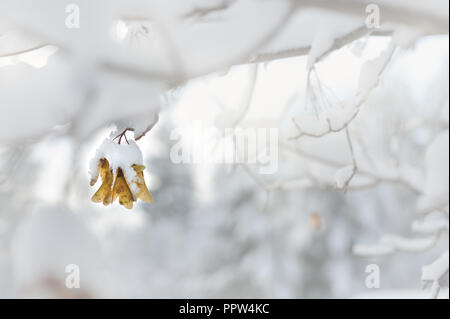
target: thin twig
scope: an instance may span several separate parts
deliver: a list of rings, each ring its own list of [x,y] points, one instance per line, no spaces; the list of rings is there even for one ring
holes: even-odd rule
[[[22,50],[0,54],[0,58],[3,58],[16,56],[24,54],[33,52],[41,49],[45,47],[49,46],[49,44],[40,44],[24,50]]]
[[[346,193],[348,189],[348,187],[350,183],[356,174],[358,170],[358,166],[357,164],[353,146],[351,138],[348,127],[347,126],[345,130],[346,134],[346,138],[351,156],[352,164],[352,173],[349,177],[345,182],[343,187],[342,190]]]

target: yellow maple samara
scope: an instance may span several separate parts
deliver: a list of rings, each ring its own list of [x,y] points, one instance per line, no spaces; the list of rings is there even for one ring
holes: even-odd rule
[[[98,203],[102,202],[105,206],[111,204],[118,198],[121,205],[128,209],[133,209],[133,203],[140,199],[147,203],[153,203],[154,200],[145,183],[143,172],[146,166],[141,165],[133,165],[131,166],[136,173],[136,180],[132,181],[127,180],[121,167],[117,168],[114,175],[107,159],[101,158],[98,164],[98,175],[91,180],[91,186],[95,185],[99,174],[102,180],[102,183],[100,187],[92,197],[92,201]],[[134,182],[138,189],[136,196],[134,196],[130,186]]]

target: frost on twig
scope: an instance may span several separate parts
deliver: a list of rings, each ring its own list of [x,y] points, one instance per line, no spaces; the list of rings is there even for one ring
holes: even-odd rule
[[[357,164],[353,146],[349,130],[347,127],[345,131],[350,154],[351,154],[352,164],[341,169],[335,174],[336,186],[337,188],[342,190],[346,192],[351,181],[356,174],[358,170],[358,166]]]
[[[337,171],[335,175],[336,187],[338,189],[343,190],[345,191],[348,187],[348,185],[352,178],[355,174],[357,169],[356,168],[356,167],[352,165],[349,165]]]
[[[387,49],[381,53],[378,57],[372,60],[365,62],[361,69],[357,94],[353,101],[343,103],[338,100],[332,91],[326,88],[321,82],[312,66],[308,73],[308,78],[306,92],[306,99],[305,106],[311,105],[314,109],[314,116],[303,116],[291,119],[298,131],[297,135],[290,138],[291,140],[300,138],[306,136],[319,138],[331,133],[335,133],[347,128],[358,115],[361,107],[365,102],[371,92],[379,84],[379,78],[385,69],[392,57],[395,51],[395,45],[392,40]],[[336,102],[332,101],[335,98]]]
[[[342,108],[329,110],[321,113],[318,117],[314,116],[302,116],[296,119],[294,117],[292,120],[299,133],[296,135],[290,138],[290,140],[298,139],[304,136],[320,138],[330,133],[337,133],[344,129],[355,119],[359,112],[359,108],[353,104],[348,104]]]

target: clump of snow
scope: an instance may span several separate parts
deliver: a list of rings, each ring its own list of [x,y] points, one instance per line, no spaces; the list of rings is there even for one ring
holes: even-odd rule
[[[377,57],[364,63],[361,69],[359,78],[358,89],[358,93],[362,95],[371,90],[377,86],[379,82],[379,77],[382,72],[386,66],[395,49],[395,44],[391,43],[388,48],[384,51]]]
[[[408,49],[414,46],[415,42],[422,36],[423,36],[423,31],[419,29],[411,28],[400,28],[395,32],[393,34],[393,39],[397,45],[401,48],[406,49]]]
[[[417,233],[424,234],[433,234],[437,232],[447,230],[448,232],[449,226],[448,218],[447,220],[443,219],[435,219],[433,220],[419,221],[415,221],[412,225],[412,230]]]
[[[115,176],[118,168],[121,168],[132,192],[134,197],[136,197],[139,191],[139,189],[136,183],[138,179],[136,172],[132,167],[132,165],[143,165],[143,157],[142,153],[134,140],[124,141],[120,144],[119,144],[111,139],[105,138],[101,145],[97,148],[95,157],[90,162],[90,168],[89,173],[92,180],[98,175],[98,164],[101,158],[109,161],[110,168]]]
[[[333,47],[334,41],[333,33],[329,32],[321,31],[323,32],[318,32],[311,44],[311,48],[308,55],[307,66],[307,70],[311,69],[321,56]]]
[[[83,99],[83,94],[78,90],[74,78],[75,68],[67,63],[62,55],[53,55],[49,64],[42,68],[36,68],[26,63],[12,64],[0,69],[0,143],[13,144],[19,142],[28,141],[41,136],[51,131],[54,127],[68,122],[75,116]],[[32,55],[26,54],[31,63]],[[45,62],[39,61],[33,61],[38,64]]]
[[[429,147],[426,153],[425,159],[426,165],[426,172],[425,195],[421,197],[418,204],[419,210],[424,213],[438,208],[447,206],[449,202],[449,131],[447,130],[439,135]]]

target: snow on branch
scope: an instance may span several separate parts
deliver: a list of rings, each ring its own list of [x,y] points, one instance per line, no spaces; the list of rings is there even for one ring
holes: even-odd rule
[[[449,229],[449,221],[444,219],[436,219],[432,220],[426,220],[418,221],[420,220],[415,221],[412,225],[412,230],[417,233],[427,235],[443,231],[448,231]]]
[[[449,24],[448,19],[448,15],[438,6],[429,5],[424,2],[419,2],[407,7],[404,5],[390,1],[380,1],[378,2],[382,8],[382,14],[384,22],[395,23],[411,27],[418,27],[430,34],[448,34]],[[367,1],[357,0],[293,0],[298,7],[310,7],[347,14],[355,16],[363,17],[367,5]]]
[[[437,298],[439,294],[440,289],[440,285],[439,281],[446,275],[448,275],[449,269],[449,252],[448,250],[444,253],[437,259],[432,263],[423,267],[422,268],[422,280],[425,284],[432,283],[431,292],[431,298]]]
[[[353,253],[358,256],[365,257],[375,257],[388,255],[392,254],[396,252],[409,252],[413,253],[422,252],[427,250],[433,247],[436,243],[439,237],[435,235],[427,237],[417,238],[406,238],[401,236],[388,234],[381,237],[377,244],[367,245],[358,244],[353,247]]]

